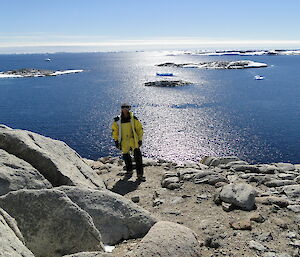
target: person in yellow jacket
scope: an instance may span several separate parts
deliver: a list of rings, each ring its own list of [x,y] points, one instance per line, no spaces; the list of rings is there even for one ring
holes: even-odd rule
[[[130,111],[131,107],[128,103],[123,103],[121,106],[121,115],[114,118],[114,121],[112,125],[112,136],[115,142],[116,147],[122,151],[123,157],[126,167],[126,177],[128,178],[132,176],[133,172],[133,168],[131,156],[130,154],[133,153],[136,164],[137,179],[141,181],[145,181],[143,169],[142,155],[140,149],[142,145],[143,133],[143,128],[141,123],[134,114]]]

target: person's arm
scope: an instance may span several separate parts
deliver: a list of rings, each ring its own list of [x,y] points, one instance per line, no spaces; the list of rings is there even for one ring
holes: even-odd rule
[[[143,132],[144,134],[143,129],[141,122],[135,117],[134,116],[135,129],[138,137],[138,141],[141,141],[142,143],[143,137]]]
[[[114,139],[117,149],[119,146],[119,141],[118,143],[119,137],[119,129],[118,124],[116,118],[115,119],[112,125],[112,138]]]

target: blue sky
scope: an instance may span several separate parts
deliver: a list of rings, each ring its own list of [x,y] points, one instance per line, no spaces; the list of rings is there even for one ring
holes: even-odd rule
[[[19,52],[68,51],[99,51],[122,50],[173,49],[214,49],[277,48],[300,49],[300,35],[299,31],[300,23],[300,0],[294,0],[279,1],[275,0],[254,0],[250,1],[234,0],[175,0],[171,1],[161,0],[144,1],[140,0],[53,0],[0,0],[0,52]]]

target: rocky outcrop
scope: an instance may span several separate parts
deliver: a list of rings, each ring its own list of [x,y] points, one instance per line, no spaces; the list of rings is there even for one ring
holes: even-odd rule
[[[0,207],[0,256],[3,257],[34,257],[33,253],[27,248],[24,244],[23,238],[20,232],[14,219],[7,213],[2,209]]]
[[[63,142],[39,135],[35,133],[23,130],[12,129],[2,125],[0,128],[0,148],[11,154],[12,154],[32,165],[36,169],[54,186],[66,185],[77,186],[83,186],[91,188],[106,188],[100,177],[87,165],[77,153]]]
[[[21,190],[12,192],[0,197],[0,206],[7,211],[10,215],[16,219],[18,226],[24,237],[27,247],[33,252],[35,256],[52,257],[83,251],[96,250],[101,251],[101,236],[99,232],[95,227],[92,218],[84,211],[69,199],[63,192],[53,189],[44,189],[42,190]]]
[[[254,68],[258,68],[267,67],[268,65],[264,63],[259,63],[248,60],[242,60],[238,61],[216,61],[212,62],[192,63],[184,63],[180,64],[172,63],[165,63],[156,65],[156,66],[163,67],[169,67],[190,68],[211,69],[239,69]]]
[[[176,257],[194,257],[201,256],[201,248],[196,235],[192,230],[184,226],[171,222],[164,221],[160,221],[153,226],[148,233],[136,247],[130,252],[125,257],[146,257],[153,256]]]
[[[15,191],[21,189],[37,189],[50,188],[52,187],[50,183],[33,167],[29,164],[23,160],[16,157],[10,154],[5,151],[0,149],[0,195],[3,195],[11,191]]]
[[[145,82],[144,84],[145,86],[156,87],[175,87],[188,85],[192,84],[192,83],[180,80],[159,80],[161,81]]]
[[[101,231],[102,239],[103,243],[113,245],[125,239],[143,237],[155,223],[156,219],[148,212],[132,202],[119,195],[107,190],[96,190],[62,186],[64,187],[56,188],[66,193],[70,199],[88,213],[90,214],[93,219],[95,225],[98,230]]]
[[[37,77],[54,76],[66,74],[82,72],[84,70],[64,70],[60,71],[46,70],[30,68],[25,68],[21,69],[13,70],[2,72],[0,72],[0,78],[14,78],[33,77]]]

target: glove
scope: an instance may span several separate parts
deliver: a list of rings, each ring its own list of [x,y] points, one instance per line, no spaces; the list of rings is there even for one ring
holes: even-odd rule
[[[139,148],[140,147],[142,146],[142,141],[138,141]]]
[[[119,150],[120,145],[118,140],[116,140],[115,143],[116,148],[118,148]]]

